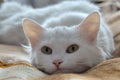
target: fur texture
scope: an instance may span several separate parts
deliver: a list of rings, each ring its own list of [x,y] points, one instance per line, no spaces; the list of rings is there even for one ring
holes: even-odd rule
[[[29,8],[25,9],[24,5],[22,8],[22,5],[20,6],[19,7],[21,10],[25,10],[27,11],[23,11],[19,12],[19,11],[14,13],[14,12],[9,9],[8,9],[10,4],[12,9],[13,7],[16,11],[17,9],[18,11],[18,6],[16,6],[21,4],[13,2],[8,2],[7,5],[4,6],[7,8],[3,8],[2,12],[0,14],[4,14],[2,13],[5,12],[7,13],[5,14],[4,15],[0,17],[0,29],[1,27],[0,35],[1,39],[0,42],[3,43],[19,45],[20,44],[27,44],[27,42],[25,36],[22,35],[24,35],[22,31],[22,20],[23,18],[27,18],[32,19],[36,21],[40,24],[42,25],[46,25],[46,21],[50,21],[49,19],[55,18],[55,17],[63,14],[69,12],[69,13],[73,12],[77,12],[78,14],[82,12],[84,12],[85,14],[89,14],[95,11],[99,11],[99,8],[96,6],[85,1],[65,1],[65,2],[55,5],[44,8],[38,9],[31,9]],[[81,16],[82,18],[78,18],[80,21],[77,21],[80,23],[83,17]],[[13,15],[15,15],[11,17],[11,15],[9,15],[9,14],[10,11],[12,15]],[[12,36],[12,38],[6,39],[7,38],[10,36]],[[71,3],[74,5],[68,5],[66,4],[71,4]],[[18,36],[13,36],[13,34],[15,34]],[[5,2],[3,5],[6,4]],[[65,6],[64,7],[64,8],[61,7]],[[81,5],[78,4],[83,4]],[[89,6],[87,7],[84,6]],[[8,15],[10,16],[7,16]],[[13,12],[13,14],[12,13]]]
[[[65,0],[3,0],[6,2],[17,2],[23,4],[29,5],[35,8],[39,8],[48,6],[49,5],[55,4],[60,2],[65,1]],[[66,0],[66,1],[70,1],[72,0]],[[77,1],[78,0],[74,0],[72,1]],[[81,0],[81,1],[82,1],[83,0]],[[89,0],[89,1],[90,1],[91,0]]]

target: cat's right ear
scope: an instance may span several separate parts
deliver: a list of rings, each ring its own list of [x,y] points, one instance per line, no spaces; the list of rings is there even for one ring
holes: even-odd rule
[[[84,39],[85,40],[90,43],[92,43],[96,42],[98,33],[100,28],[100,14],[97,12],[95,12],[91,14],[86,17],[84,21],[83,19],[83,21],[78,28],[78,29],[80,32],[80,34]]]
[[[28,40],[31,44],[32,47],[36,47],[34,46],[38,43],[43,31],[43,30],[42,26],[41,28],[39,24],[32,20],[28,19],[23,19],[23,29],[26,36]]]

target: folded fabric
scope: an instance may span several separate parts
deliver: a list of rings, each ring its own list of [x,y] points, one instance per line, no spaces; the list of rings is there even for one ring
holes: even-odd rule
[[[37,78],[43,76],[44,76],[46,75],[42,72],[33,67],[29,64],[25,62],[18,62],[13,64],[3,63],[5,62],[0,62],[0,80],[29,80],[29,78],[32,79]]]

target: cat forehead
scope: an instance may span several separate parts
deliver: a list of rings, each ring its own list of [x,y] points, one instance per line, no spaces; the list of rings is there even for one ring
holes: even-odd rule
[[[59,27],[52,28],[48,28],[45,33],[45,36],[49,37],[56,38],[69,37],[73,37],[71,36],[77,33],[77,32],[76,28],[74,26],[70,27],[66,26],[57,26]]]
[[[59,42],[72,41],[75,39],[79,38],[80,35],[79,34],[77,31],[76,27],[75,26],[71,27],[63,26],[57,26],[59,27],[51,28],[47,29],[44,33],[44,35],[42,41],[44,41],[48,42],[48,43],[53,41],[54,43],[54,41]]]

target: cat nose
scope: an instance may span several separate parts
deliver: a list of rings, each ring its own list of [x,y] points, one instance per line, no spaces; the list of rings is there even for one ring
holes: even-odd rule
[[[60,65],[61,64],[64,62],[62,60],[58,59],[56,60],[54,60],[53,63],[57,68],[58,70]]]
[[[59,59],[56,60],[55,61],[54,59],[53,64],[58,65],[60,65],[63,61]]]

